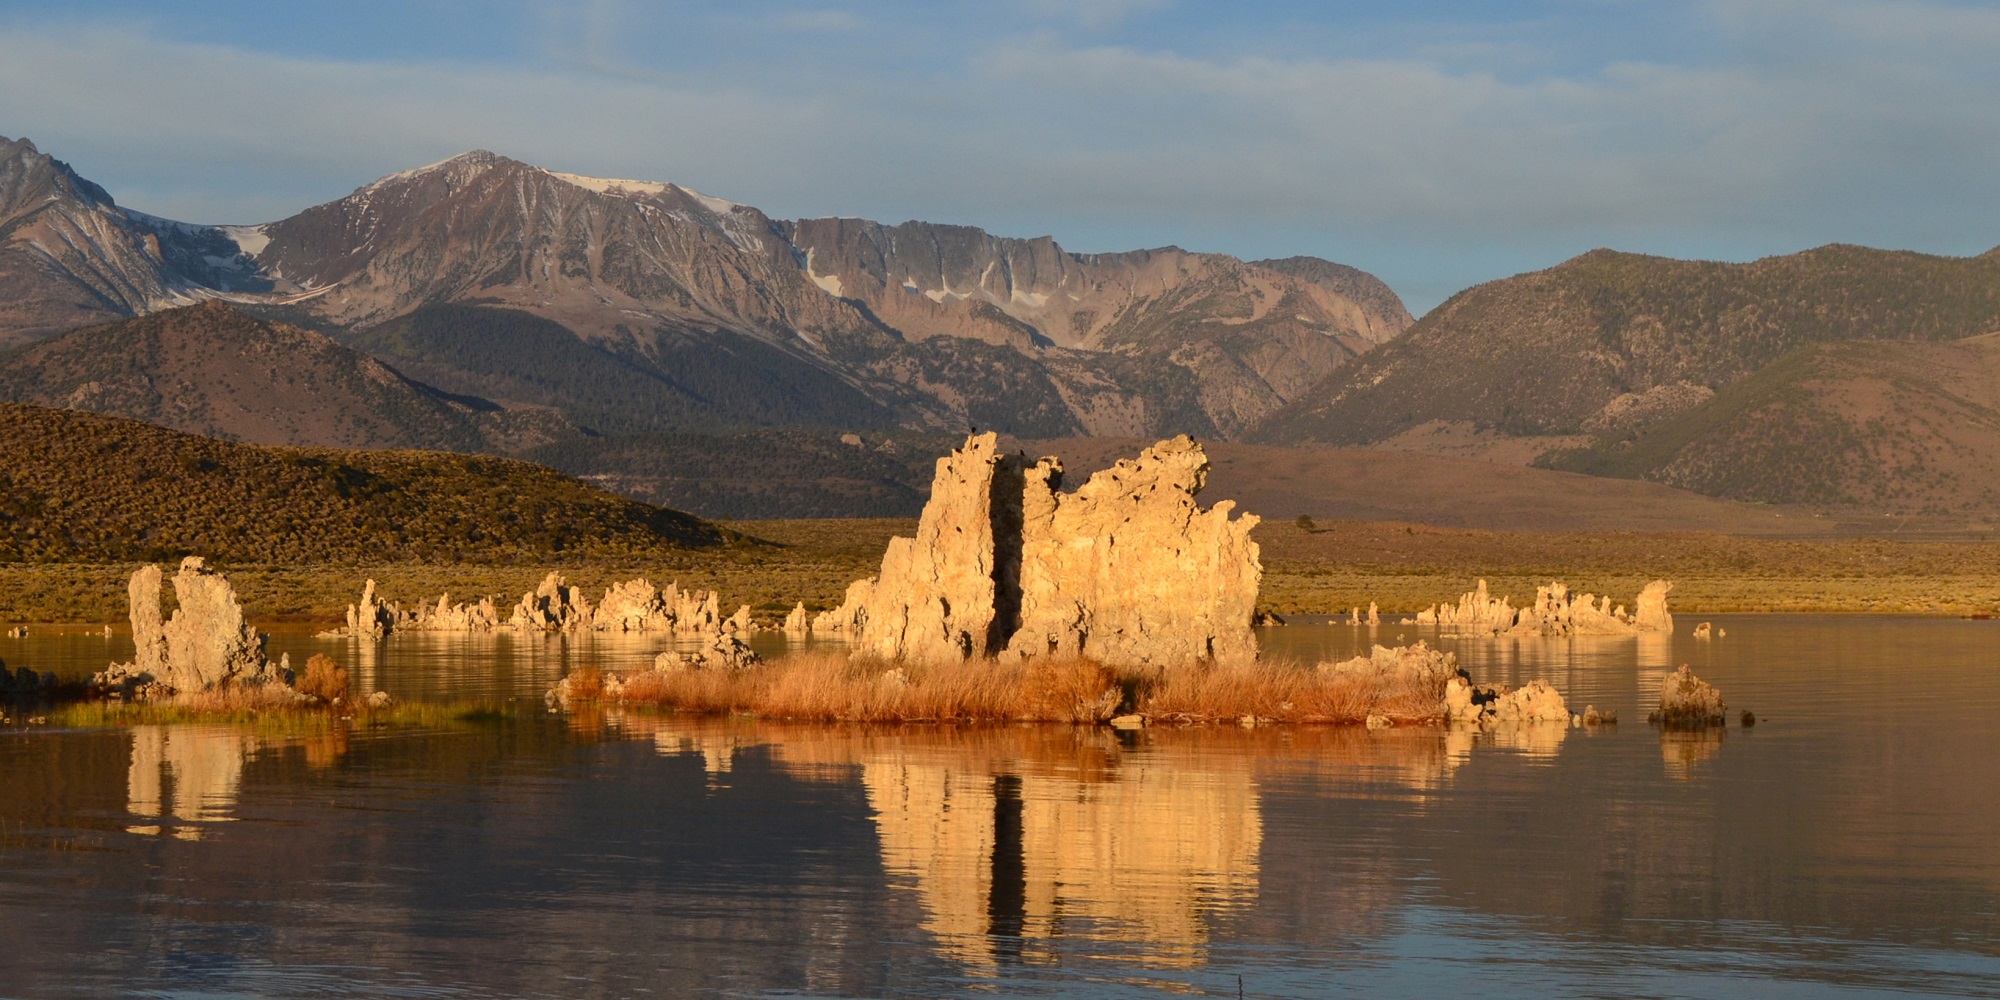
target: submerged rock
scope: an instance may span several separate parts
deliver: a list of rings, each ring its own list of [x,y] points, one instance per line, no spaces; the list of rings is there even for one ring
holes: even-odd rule
[[[1718,689],[1695,676],[1687,665],[1682,665],[1678,670],[1667,675],[1662,681],[1658,709],[1649,715],[1648,720],[1669,727],[1698,727],[1726,724],[1726,706]]]
[[[1026,460],[999,454],[995,434],[976,435],[938,462],[932,492],[915,537],[891,539],[877,576],[850,585],[843,605],[814,619],[814,634],[844,634],[858,651],[894,660],[953,661],[982,656],[1078,655],[1116,666],[1155,665],[1255,656],[1255,640],[1250,628],[1261,570],[1257,545],[1247,536],[1257,517],[1232,518],[1230,500],[1204,510],[1194,501],[1205,480],[1207,461],[1200,446],[1185,436],[1165,441],[1094,475],[1074,493],[1061,492],[1063,469],[1058,459]]]

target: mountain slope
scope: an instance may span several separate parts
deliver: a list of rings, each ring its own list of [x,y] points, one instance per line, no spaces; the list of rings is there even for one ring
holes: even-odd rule
[[[10,443],[8,463],[0,472],[0,561],[114,561],[169,558],[192,552],[231,561],[287,563],[335,561],[502,561],[550,557],[665,556],[685,548],[725,545],[739,537],[696,517],[618,497],[542,467],[505,459],[422,452],[275,448],[231,443],[97,414],[0,403],[0,436]]]
[[[67,164],[41,153],[31,141],[0,138],[0,348],[81,326],[196,301],[226,289],[261,292],[269,289],[230,237],[220,230],[171,222],[119,207],[103,188],[77,175]]]
[[[519,312],[555,325],[642,391],[619,393],[630,405],[599,406],[590,421],[618,430],[823,425],[961,431],[967,423],[1028,434],[1236,434],[1411,321],[1387,287],[1352,269],[1304,258],[1252,264],[1173,248],[1109,255],[1070,254],[1048,239],[1010,241],[970,228],[911,223],[889,227],[859,220],[780,222],[746,206],[662,183],[590,178],[550,171],[482,151],[385,177],[346,196],[268,225],[224,228],[172,223],[115,207],[105,193],[23,142],[9,146],[18,177],[13,271],[16,317],[0,317],[0,335],[17,339],[218,295],[377,350],[384,359],[456,393],[501,381],[524,387],[542,373],[495,357],[443,348],[423,329],[370,333],[391,324],[464,327],[470,313],[423,317],[425,311],[455,306]],[[560,367],[607,369],[569,344],[548,344]],[[477,316],[480,325],[521,329],[517,319],[500,311]]]
[[[1943,343],[1849,342],[1803,347],[1716,394],[1712,400],[1641,432],[1610,436],[1591,447],[1544,456],[1544,466],[1607,476],[1645,479],[1714,496],[1765,502],[1848,506],[1910,514],[1943,514],[2000,509],[2000,333]]]
[[[1597,250],[1543,271],[1481,285],[1454,296],[1396,340],[1337,373],[1264,422],[1250,437],[1268,442],[1378,443],[1427,426],[1456,425],[1478,432],[1523,437],[1637,429],[1685,411],[1799,346],[1855,339],[1943,341],[2000,330],[2000,252],[1962,259],[1848,246],[1830,246],[1746,264],[1682,261]]]
[[[425,448],[464,451],[495,450],[502,442],[537,443],[561,422],[549,414],[510,414],[483,400],[452,398],[409,380],[387,366],[315,332],[249,317],[220,300],[68,333],[0,356],[0,399],[125,416],[192,433],[262,444],[372,448]]]

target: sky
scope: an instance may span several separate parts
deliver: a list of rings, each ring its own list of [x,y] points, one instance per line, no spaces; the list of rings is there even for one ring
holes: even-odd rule
[[[1398,3],[1286,0],[884,0],[878,3],[407,0],[135,2],[13,0],[0,6],[0,135],[30,138],[132,207],[188,222],[266,222],[341,196],[378,176],[482,147],[558,171],[674,182],[790,218],[834,215],[971,224],[1012,237],[1048,235],[1079,253],[1171,245],[1254,258],[1310,254],[1357,266],[1386,280],[1418,315],[1468,285],[1546,267],[1593,248],[1739,261],[1838,242],[1965,256],[2000,244],[2000,3],[1863,0],[1408,0]]]

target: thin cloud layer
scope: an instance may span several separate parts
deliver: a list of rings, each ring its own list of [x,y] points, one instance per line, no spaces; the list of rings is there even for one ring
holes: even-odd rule
[[[2000,40],[2000,12],[1937,4],[1717,2],[1700,9],[1701,46],[1595,62],[1546,33],[1489,28],[1479,45],[1450,37],[1379,53],[1318,55],[1165,24],[1185,10],[1109,0],[1062,18],[1030,1],[1011,19],[959,35],[911,10],[798,7],[679,26],[648,22],[638,4],[568,7],[534,59],[361,58],[175,37],[141,21],[14,19],[0,33],[0,133],[30,136],[141,209],[201,221],[263,221],[342,194],[377,175],[482,146],[562,170],[673,180],[786,215],[846,214],[970,223],[1095,251],[1169,242],[1253,256],[1316,252],[1381,273],[1421,311],[1461,285],[1547,264],[1597,245],[1735,259],[1838,240],[1963,254],[1999,243],[2000,77],[1989,54]],[[785,58],[762,56],[744,40],[759,39]]]

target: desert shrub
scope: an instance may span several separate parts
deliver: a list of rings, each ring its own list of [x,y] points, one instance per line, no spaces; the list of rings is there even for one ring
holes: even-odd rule
[[[350,685],[347,671],[325,654],[313,654],[307,662],[305,672],[297,681],[296,688],[300,693],[329,704],[346,700],[350,694]]]

